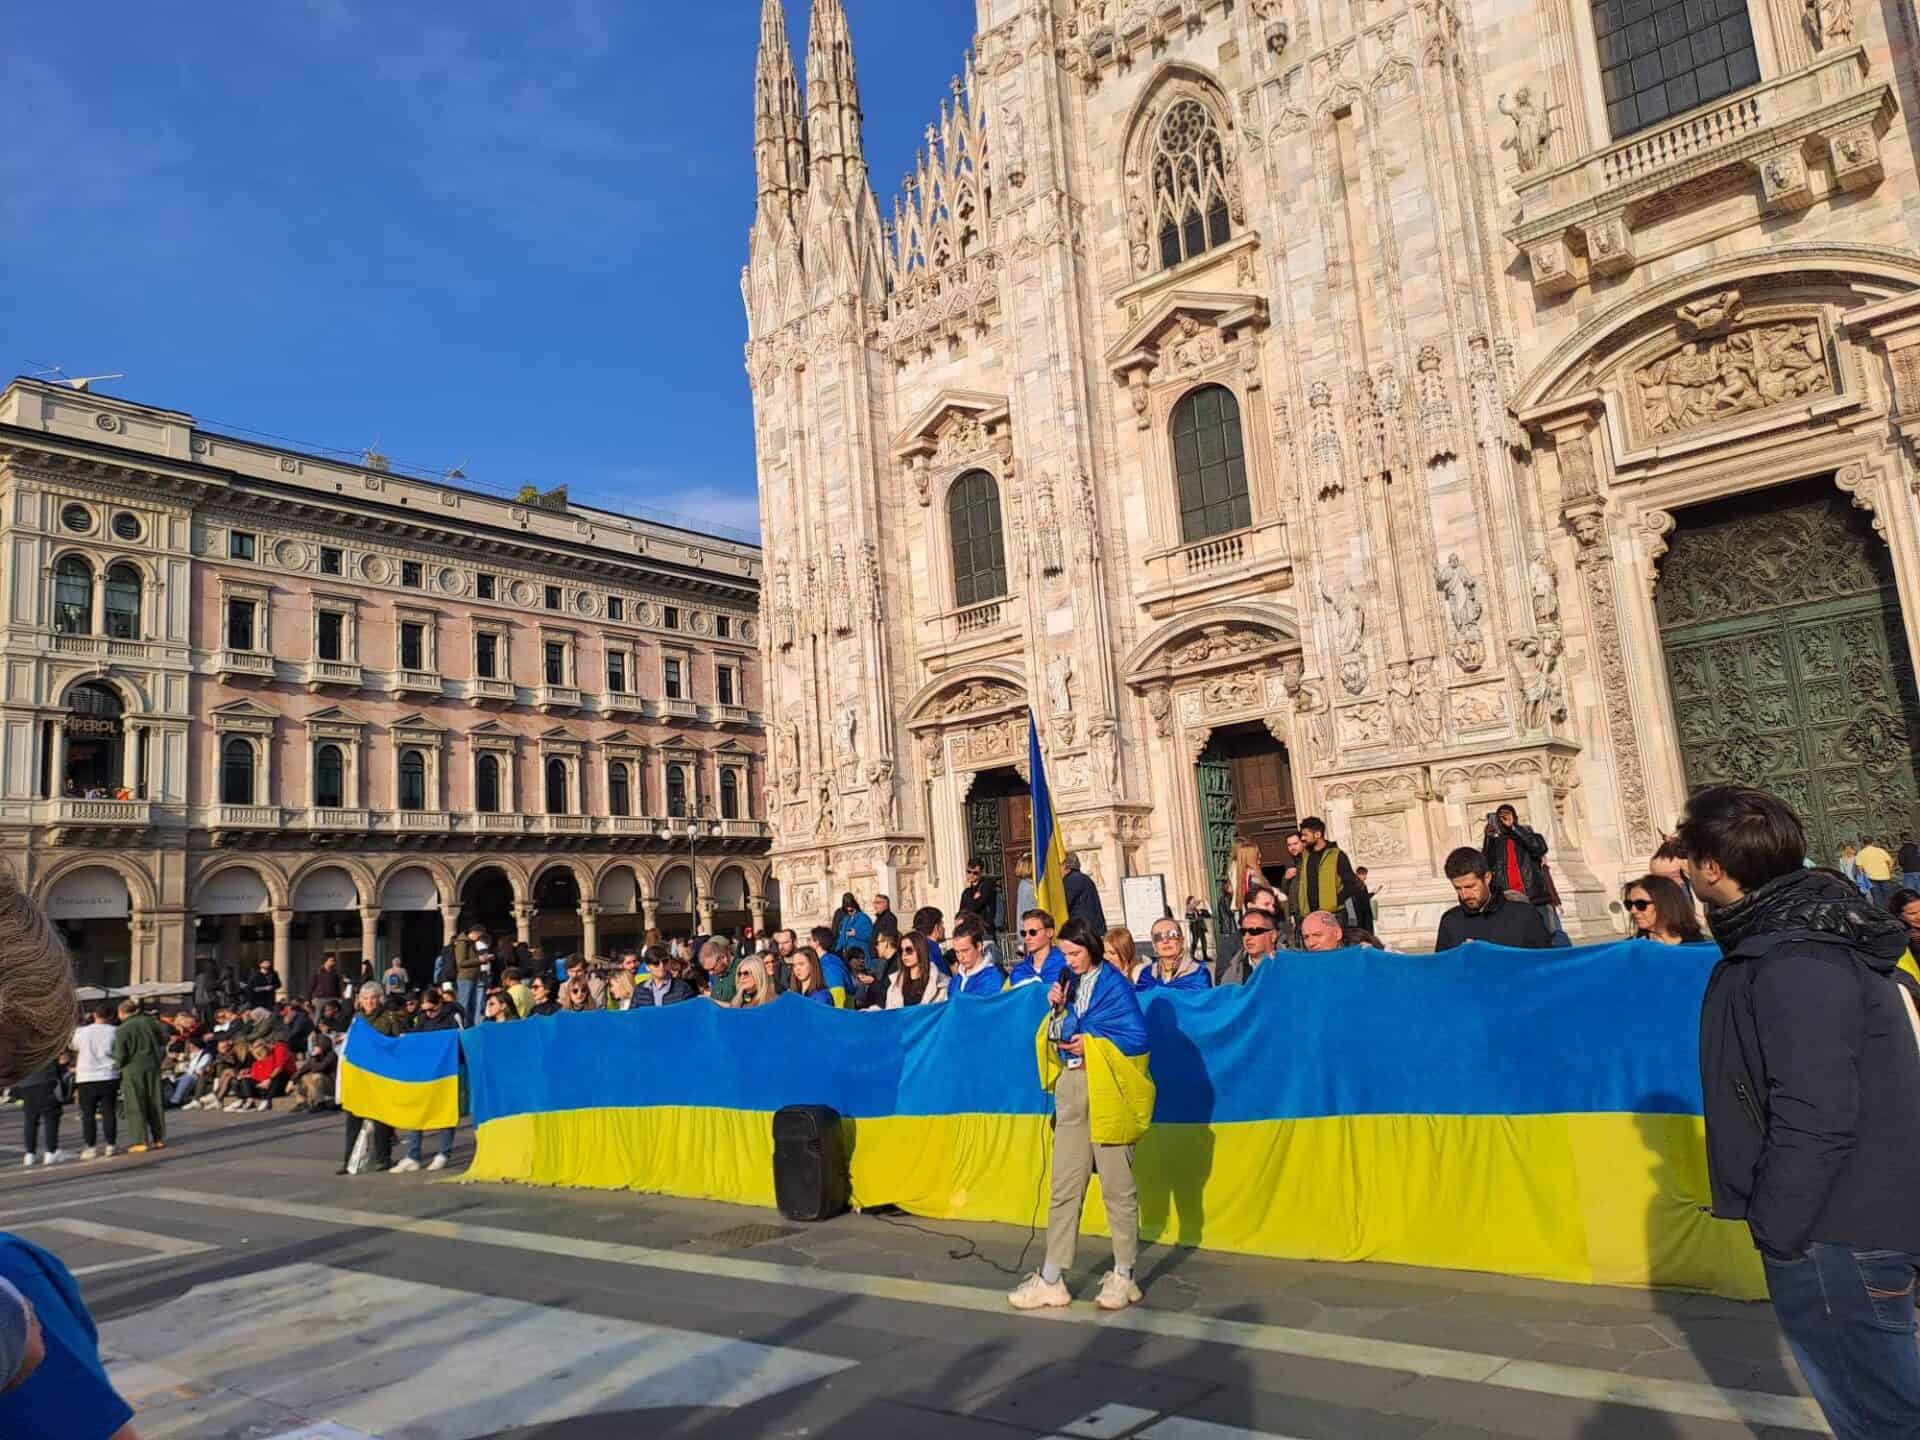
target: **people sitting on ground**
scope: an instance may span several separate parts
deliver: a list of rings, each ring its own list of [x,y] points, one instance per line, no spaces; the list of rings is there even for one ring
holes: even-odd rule
[[[915,931],[905,931],[900,936],[899,965],[889,982],[885,1003],[886,1010],[920,1005],[944,1003],[948,997],[950,981],[931,964],[931,944],[925,936]]]
[[[961,918],[954,927],[949,946],[953,967],[947,979],[948,996],[987,996],[1000,994],[1006,987],[1006,977],[988,957],[985,933],[977,918],[970,914]]]
[[[1149,967],[1149,960],[1139,954],[1131,933],[1123,927],[1116,927],[1106,931],[1103,938],[1107,963],[1118,973],[1124,975],[1130,985],[1136,985],[1140,977]]]
[[[1633,937],[1670,945],[1698,942],[1706,938],[1690,895],[1672,880],[1650,873],[1623,887],[1623,902],[1627,910]]]
[[[544,1018],[559,1014],[562,1008],[556,993],[558,983],[543,974],[533,976],[530,986],[531,1005],[528,1012],[530,1017]]]
[[[1302,947],[1307,952],[1323,953],[1341,949],[1345,944],[1344,928],[1340,920],[1334,913],[1325,911],[1312,911],[1303,917],[1300,928]]]
[[[1022,961],[1014,966],[1008,977],[1008,989],[1016,989],[1029,984],[1041,983],[1050,986],[1057,981],[1066,961],[1064,955],[1054,943],[1055,918],[1044,909],[1030,908],[1023,913],[1019,932],[1024,954]]]
[[[1143,992],[1159,989],[1190,991],[1211,989],[1213,981],[1206,967],[1186,953],[1181,926],[1177,920],[1170,916],[1154,922],[1150,933],[1154,956],[1135,981],[1136,989]]]
[[[1552,937],[1537,908],[1524,898],[1511,899],[1493,879],[1485,853],[1476,847],[1459,847],[1448,856],[1444,868],[1460,902],[1443,915],[1437,931],[1435,951],[1454,949],[1473,939],[1516,948],[1541,949],[1552,948]]]
[[[239,1098],[228,1101],[225,1111],[271,1110],[273,1101],[284,1094],[297,1068],[295,1056],[285,1041],[276,1037],[255,1046],[253,1063],[237,1081],[233,1089]]]
[[[731,1001],[721,1002],[732,1008],[755,1008],[772,1003],[777,995],[765,962],[755,957],[741,959],[734,968],[734,995]]]
[[[298,1097],[292,1107],[295,1112],[324,1110],[332,1107],[338,1070],[338,1058],[334,1040],[325,1032],[317,1032],[313,1037],[310,1051],[300,1063],[293,1077],[291,1089]]]
[[[315,1028],[309,1005],[290,1002],[280,1007],[279,1016],[285,1026],[285,1039],[290,1049],[297,1055],[303,1054]]]
[[[832,1005],[833,997],[822,974],[820,954],[811,946],[803,946],[796,950],[791,965],[790,993]]]

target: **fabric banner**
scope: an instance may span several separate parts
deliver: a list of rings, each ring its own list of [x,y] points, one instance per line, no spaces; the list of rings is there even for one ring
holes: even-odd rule
[[[348,1112],[404,1130],[451,1129],[459,1124],[460,1031],[447,1031],[387,1037],[356,1016],[338,1057],[339,1104]]]
[[[1668,1286],[1757,1299],[1765,1283],[1744,1227],[1709,1218],[1697,1059],[1697,1013],[1715,949],[1627,943],[1524,953],[1476,944],[1436,957],[1364,950],[1275,956],[1246,985],[1199,992],[1156,990],[1143,997],[1158,1104],[1137,1155],[1143,1238],[1286,1258],[1375,1261],[1502,1272],[1562,1281]],[[919,1216],[1029,1224],[1045,1207],[1051,1136],[1032,1047],[1046,995],[1035,985],[994,997],[894,1012],[846,1012],[792,997],[749,1011],[699,1004],[488,1025],[464,1033],[479,1148],[471,1179],[652,1191],[765,1206],[773,1202],[771,1113],[786,1104],[829,1104],[846,1118],[856,1204],[894,1203]],[[1104,1232],[1096,1185],[1084,1224]]]

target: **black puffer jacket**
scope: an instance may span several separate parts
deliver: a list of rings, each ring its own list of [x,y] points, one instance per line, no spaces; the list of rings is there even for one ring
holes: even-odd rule
[[[1747,1221],[1759,1249],[1778,1258],[1798,1256],[1813,1240],[1863,1249],[1920,1250],[1920,1043],[1907,1005],[1920,991],[1896,966],[1908,943],[1902,922],[1871,905],[1846,878],[1830,871],[1803,871],[1777,878],[1709,917],[1724,956],[1708,983],[1701,1019],[1701,1066],[1714,1214]]]

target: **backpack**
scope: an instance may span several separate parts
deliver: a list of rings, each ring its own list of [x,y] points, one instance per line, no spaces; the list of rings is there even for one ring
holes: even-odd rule
[[[456,980],[456,967],[453,948],[449,945],[441,951],[436,963],[433,979],[435,986]]]

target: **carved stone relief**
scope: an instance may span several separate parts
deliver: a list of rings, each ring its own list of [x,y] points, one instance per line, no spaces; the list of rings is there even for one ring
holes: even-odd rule
[[[1638,434],[1653,437],[1674,434],[1813,395],[1830,394],[1834,388],[1819,322],[1810,319],[1751,325],[1723,335],[1688,341],[1675,350],[1632,371],[1630,400]]]
[[[1365,692],[1368,678],[1365,644],[1367,617],[1364,604],[1349,583],[1341,583],[1322,587],[1322,597],[1332,613],[1335,623],[1335,651],[1338,658],[1338,674],[1343,687],[1351,696]]]
[[[1432,344],[1420,349],[1416,364],[1420,432],[1425,461],[1431,463],[1459,453],[1452,405],[1443,374],[1441,352]]]
[[[1392,739],[1392,721],[1386,704],[1374,702],[1356,705],[1339,710],[1337,718],[1339,738],[1343,748],[1360,749],[1386,745]]]
[[[1474,674],[1484,666],[1486,651],[1480,623],[1484,610],[1477,594],[1477,581],[1461,562],[1458,554],[1451,554],[1446,563],[1436,570],[1435,587],[1444,599],[1449,628],[1451,653],[1460,670]]]
[[[1309,450],[1316,492],[1322,500],[1338,497],[1345,489],[1344,454],[1334,413],[1331,387],[1325,381],[1315,381],[1309,390],[1310,428]]]
[[[1554,129],[1546,109],[1535,98],[1531,87],[1522,85],[1515,90],[1511,104],[1504,93],[1498,98],[1497,111],[1510,120],[1516,132],[1506,145],[1515,152],[1518,167],[1523,174],[1530,173],[1539,167],[1545,157],[1548,142]]]
[[[1046,665],[1046,681],[1050,719],[1055,743],[1064,747],[1074,744],[1077,724],[1074,709],[1075,661],[1070,653],[1063,652],[1050,657]]]
[[[1564,657],[1564,641],[1557,627],[1545,627],[1538,636],[1515,639],[1510,645],[1522,730],[1531,733],[1545,731],[1567,719],[1568,707],[1562,664]]]

